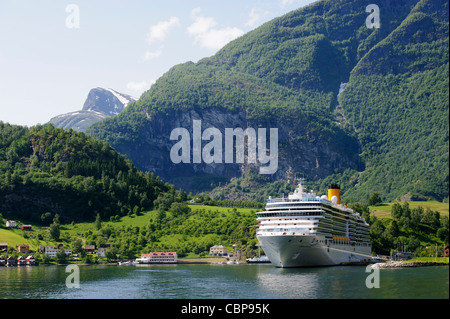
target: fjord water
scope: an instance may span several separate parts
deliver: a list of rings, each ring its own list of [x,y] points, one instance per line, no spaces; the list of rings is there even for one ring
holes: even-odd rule
[[[188,265],[176,265],[125,266],[109,265],[80,265],[80,288],[67,288],[66,279],[69,274],[64,266],[4,267],[0,267],[0,298],[29,299],[375,299],[396,299],[407,298],[434,299],[449,298],[449,266],[436,266],[413,268],[389,269],[380,269],[379,278],[380,287],[368,289],[366,285],[366,279],[372,273],[366,272],[366,266],[347,266],[282,269],[265,264],[255,265],[210,265],[206,264]]]

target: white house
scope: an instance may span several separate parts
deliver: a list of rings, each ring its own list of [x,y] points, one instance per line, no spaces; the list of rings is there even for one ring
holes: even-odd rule
[[[12,228],[16,228],[17,226],[17,221],[13,220],[7,220],[6,223],[6,227]]]
[[[227,247],[226,247],[222,245],[216,245],[210,248],[210,255],[215,256],[227,256],[228,254]]]
[[[59,249],[55,248],[50,248],[50,247],[45,249],[45,253],[51,258],[55,258],[57,253],[59,252]],[[64,249],[66,256],[71,256],[72,254],[72,249]]]
[[[97,253],[98,256],[104,258],[105,256],[105,255],[107,248],[98,248]]]

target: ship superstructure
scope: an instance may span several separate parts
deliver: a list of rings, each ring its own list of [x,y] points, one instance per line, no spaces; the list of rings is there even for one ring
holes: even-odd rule
[[[273,265],[280,267],[322,266],[367,262],[371,260],[371,243],[369,235],[369,226],[360,215],[340,202],[340,187],[335,184],[329,186],[328,195],[318,196],[312,192],[306,193],[303,188],[301,179],[294,192],[286,197],[274,199],[269,197],[265,210],[257,213],[258,227],[256,235],[265,253]]]

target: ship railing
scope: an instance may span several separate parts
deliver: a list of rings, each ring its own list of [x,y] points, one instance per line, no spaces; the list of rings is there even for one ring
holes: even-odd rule
[[[331,201],[323,199],[314,197],[304,197],[302,198],[271,198],[267,200],[267,203],[282,202],[324,202],[328,203]]]
[[[299,236],[307,236],[311,234],[309,232],[301,231],[275,231],[265,230],[263,231],[257,231],[257,235],[276,236]]]

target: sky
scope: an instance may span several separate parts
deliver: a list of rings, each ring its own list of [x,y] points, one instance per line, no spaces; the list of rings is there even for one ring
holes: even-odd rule
[[[213,0],[146,0],[121,1],[117,0],[73,0],[69,1],[41,0],[0,0],[0,121],[12,124],[30,126],[47,123],[52,117],[81,109],[90,90],[97,87],[110,88],[137,98],[174,65],[190,61],[194,62],[213,55],[230,41],[281,15],[309,4],[317,0],[229,0],[225,1]]]

